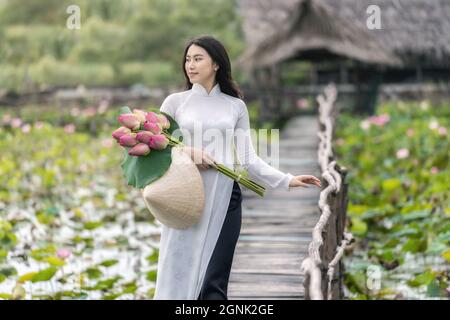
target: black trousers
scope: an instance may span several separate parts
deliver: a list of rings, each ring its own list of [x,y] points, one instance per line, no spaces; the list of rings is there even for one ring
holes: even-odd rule
[[[234,182],[230,201],[225,219],[219,237],[208,265],[198,300],[228,300],[227,295],[228,283],[235,249],[241,229],[242,217],[242,208],[241,210],[242,197],[241,190],[238,183]]]

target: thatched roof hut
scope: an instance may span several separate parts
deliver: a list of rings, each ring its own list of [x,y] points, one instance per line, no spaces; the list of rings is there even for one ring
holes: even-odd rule
[[[287,60],[301,58],[311,60],[320,60],[338,58],[350,59],[369,64],[397,67],[414,66],[437,68],[450,68],[450,1],[445,0],[273,0],[238,0],[239,11],[243,17],[243,26],[247,44],[247,49],[236,64],[248,69],[271,66]],[[369,15],[366,11],[369,5],[378,5],[381,10],[381,29],[370,30],[365,23]]]

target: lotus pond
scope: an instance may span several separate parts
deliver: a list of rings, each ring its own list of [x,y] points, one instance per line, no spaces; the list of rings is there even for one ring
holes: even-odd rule
[[[449,189],[450,181],[449,152],[450,105],[433,105],[427,101],[415,102],[393,102],[380,105],[375,116],[359,119],[354,116],[342,114],[337,121],[337,134],[334,142],[339,163],[348,169],[349,196],[348,215],[350,219],[349,229],[357,240],[348,251],[344,260],[346,269],[345,280],[347,295],[350,299],[448,299],[450,295],[449,279],[450,275],[450,222]]]
[[[154,292],[160,225],[151,218],[137,190],[125,185],[120,166],[123,154],[111,137],[117,113],[101,104],[97,106],[83,109],[73,108],[63,113],[43,108],[41,112],[25,108],[19,113],[2,108],[0,134],[0,298],[7,299],[151,299]]]

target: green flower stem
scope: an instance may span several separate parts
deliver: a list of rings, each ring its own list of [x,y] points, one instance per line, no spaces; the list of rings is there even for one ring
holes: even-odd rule
[[[240,183],[246,187],[257,193],[258,195],[263,196],[265,191],[265,188],[244,177],[241,177],[238,182],[239,183]],[[237,181],[239,175],[235,172],[226,167],[222,165],[218,164],[217,167],[218,171],[222,173],[236,181]]]
[[[246,178],[241,176],[239,180],[239,175],[234,170],[230,169],[224,165],[214,162],[215,167],[218,171],[236,181],[249,189],[253,191],[262,197],[264,196],[265,188],[262,186]],[[167,132],[163,130],[162,132],[169,141],[169,145],[173,147],[174,146],[184,146],[184,144],[177,139],[173,137]]]

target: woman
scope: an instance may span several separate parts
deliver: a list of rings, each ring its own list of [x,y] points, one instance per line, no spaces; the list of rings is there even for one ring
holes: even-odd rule
[[[180,126],[187,149],[200,170],[205,189],[205,206],[200,221],[189,229],[180,230],[163,226],[161,235],[155,299],[212,299],[227,300],[227,287],[235,248],[241,228],[241,206],[242,198],[239,184],[210,167],[212,157],[218,162],[233,168],[232,156],[233,150],[231,143],[227,143],[230,137],[235,146],[238,159],[251,177],[271,188],[280,188],[288,190],[292,187],[306,186],[312,184],[320,187],[320,180],[310,175],[293,176],[289,173],[286,174],[270,166],[257,156],[251,142],[248,111],[241,94],[232,78],[229,57],[223,45],[211,36],[201,36],[190,41],[184,50],[183,67],[187,90],[169,95],[164,101],[160,110],[172,116]],[[211,140],[211,130],[216,138],[212,144],[214,156],[204,150],[207,142]],[[195,144],[189,137],[201,142]],[[223,143],[224,137],[227,142]]]

